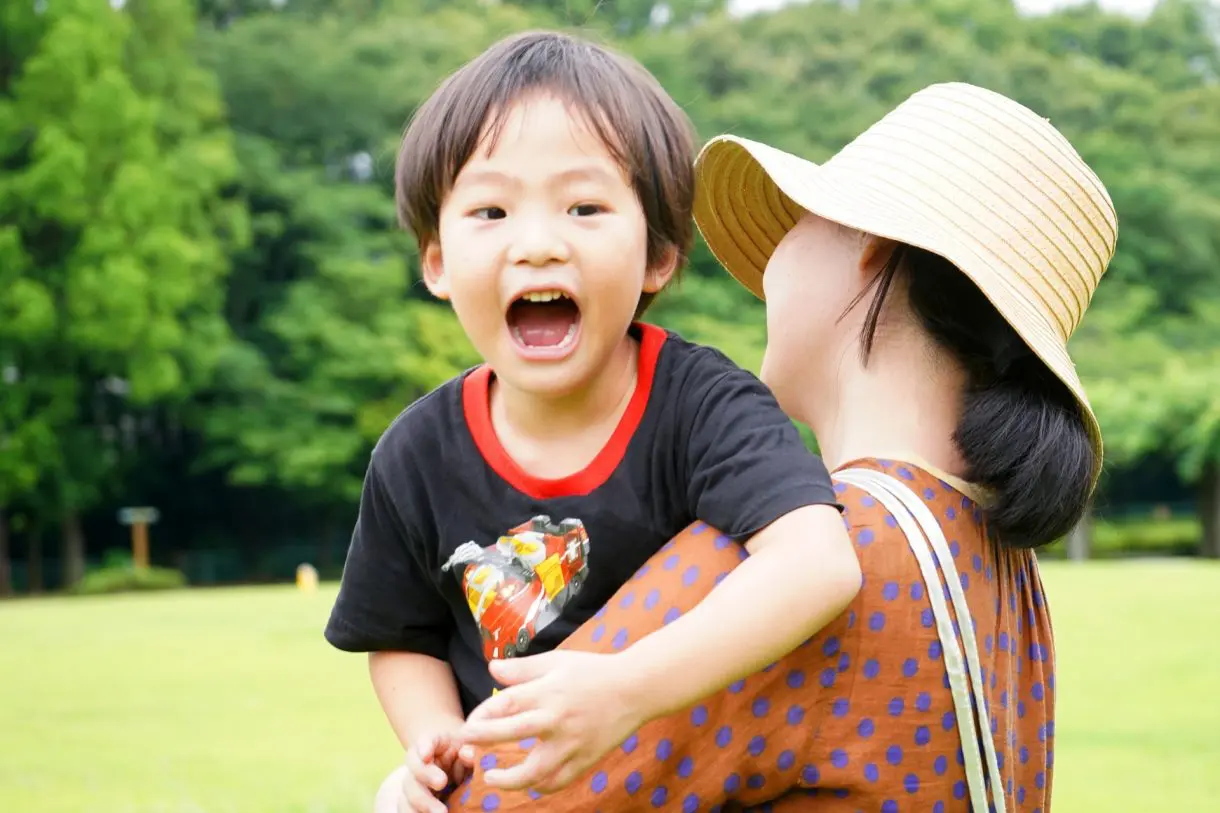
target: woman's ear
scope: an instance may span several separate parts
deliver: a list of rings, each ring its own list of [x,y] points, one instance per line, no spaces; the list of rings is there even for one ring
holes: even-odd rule
[[[868,234],[865,238],[865,243],[862,249],[859,262],[859,270],[866,283],[881,271],[889,261],[898,245],[897,241]]]
[[[642,290],[645,293],[657,293],[666,287],[677,270],[678,260],[678,249],[670,244],[662,253],[661,257],[647,269]]]
[[[447,277],[445,273],[439,240],[433,239],[426,244],[421,255],[421,268],[423,280],[429,291],[440,300],[447,300],[449,296]]]

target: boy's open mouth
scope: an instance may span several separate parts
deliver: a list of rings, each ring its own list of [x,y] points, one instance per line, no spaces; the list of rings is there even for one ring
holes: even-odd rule
[[[512,302],[507,313],[507,322],[512,335],[520,345],[526,348],[558,350],[567,346],[575,337],[580,320],[580,311],[575,301],[560,290],[544,290],[527,292]]]

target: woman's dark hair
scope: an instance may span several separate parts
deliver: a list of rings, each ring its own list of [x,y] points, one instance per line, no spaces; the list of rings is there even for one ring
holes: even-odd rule
[[[877,290],[864,321],[861,351],[865,364],[872,349],[884,300],[899,273],[905,274],[911,310],[936,342],[957,358],[967,373],[966,393],[954,439],[967,466],[966,479],[992,491],[992,500],[983,508],[989,535],[995,541],[1008,547],[1035,548],[1051,542],[1068,532],[1085,512],[1090,497],[1095,454],[1081,409],[1073,394],[1030,349],[973,282],[953,264],[939,255],[905,244],[898,244],[882,270],[850,306],[854,307],[874,286]]]

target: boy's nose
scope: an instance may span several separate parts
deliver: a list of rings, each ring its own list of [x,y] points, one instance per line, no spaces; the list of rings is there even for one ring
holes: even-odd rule
[[[521,220],[509,252],[509,261],[515,264],[525,264],[533,266],[542,266],[568,262],[570,258],[570,248],[567,242],[552,225],[540,219]]]

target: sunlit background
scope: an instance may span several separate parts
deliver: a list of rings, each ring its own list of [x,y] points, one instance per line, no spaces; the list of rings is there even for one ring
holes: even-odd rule
[[[1220,796],[1220,645],[1220,218],[1220,8],[1201,0],[1120,0],[1091,4],[1027,0],[863,0],[836,2],[585,0],[0,0],[0,597],[0,787],[0,813],[354,813],[367,810],[378,781],[401,757],[369,689],[363,658],[333,652],[320,636],[350,535],[364,464],[385,424],[412,400],[476,360],[452,316],[419,285],[415,249],[394,223],[391,170],[402,125],[442,76],[506,33],[537,27],[577,27],[639,57],[688,111],[703,137],[734,131],[822,161],[916,89],[937,81],[966,80],[1008,94],[1052,119],[1100,174],[1120,211],[1119,251],[1072,346],[1106,434],[1108,465],[1088,520],[1042,553],[1059,655],[1054,796],[1057,811],[1210,811]],[[701,243],[682,280],[648,316],[757,370],[765,338],[762,308],[719,270]]]

